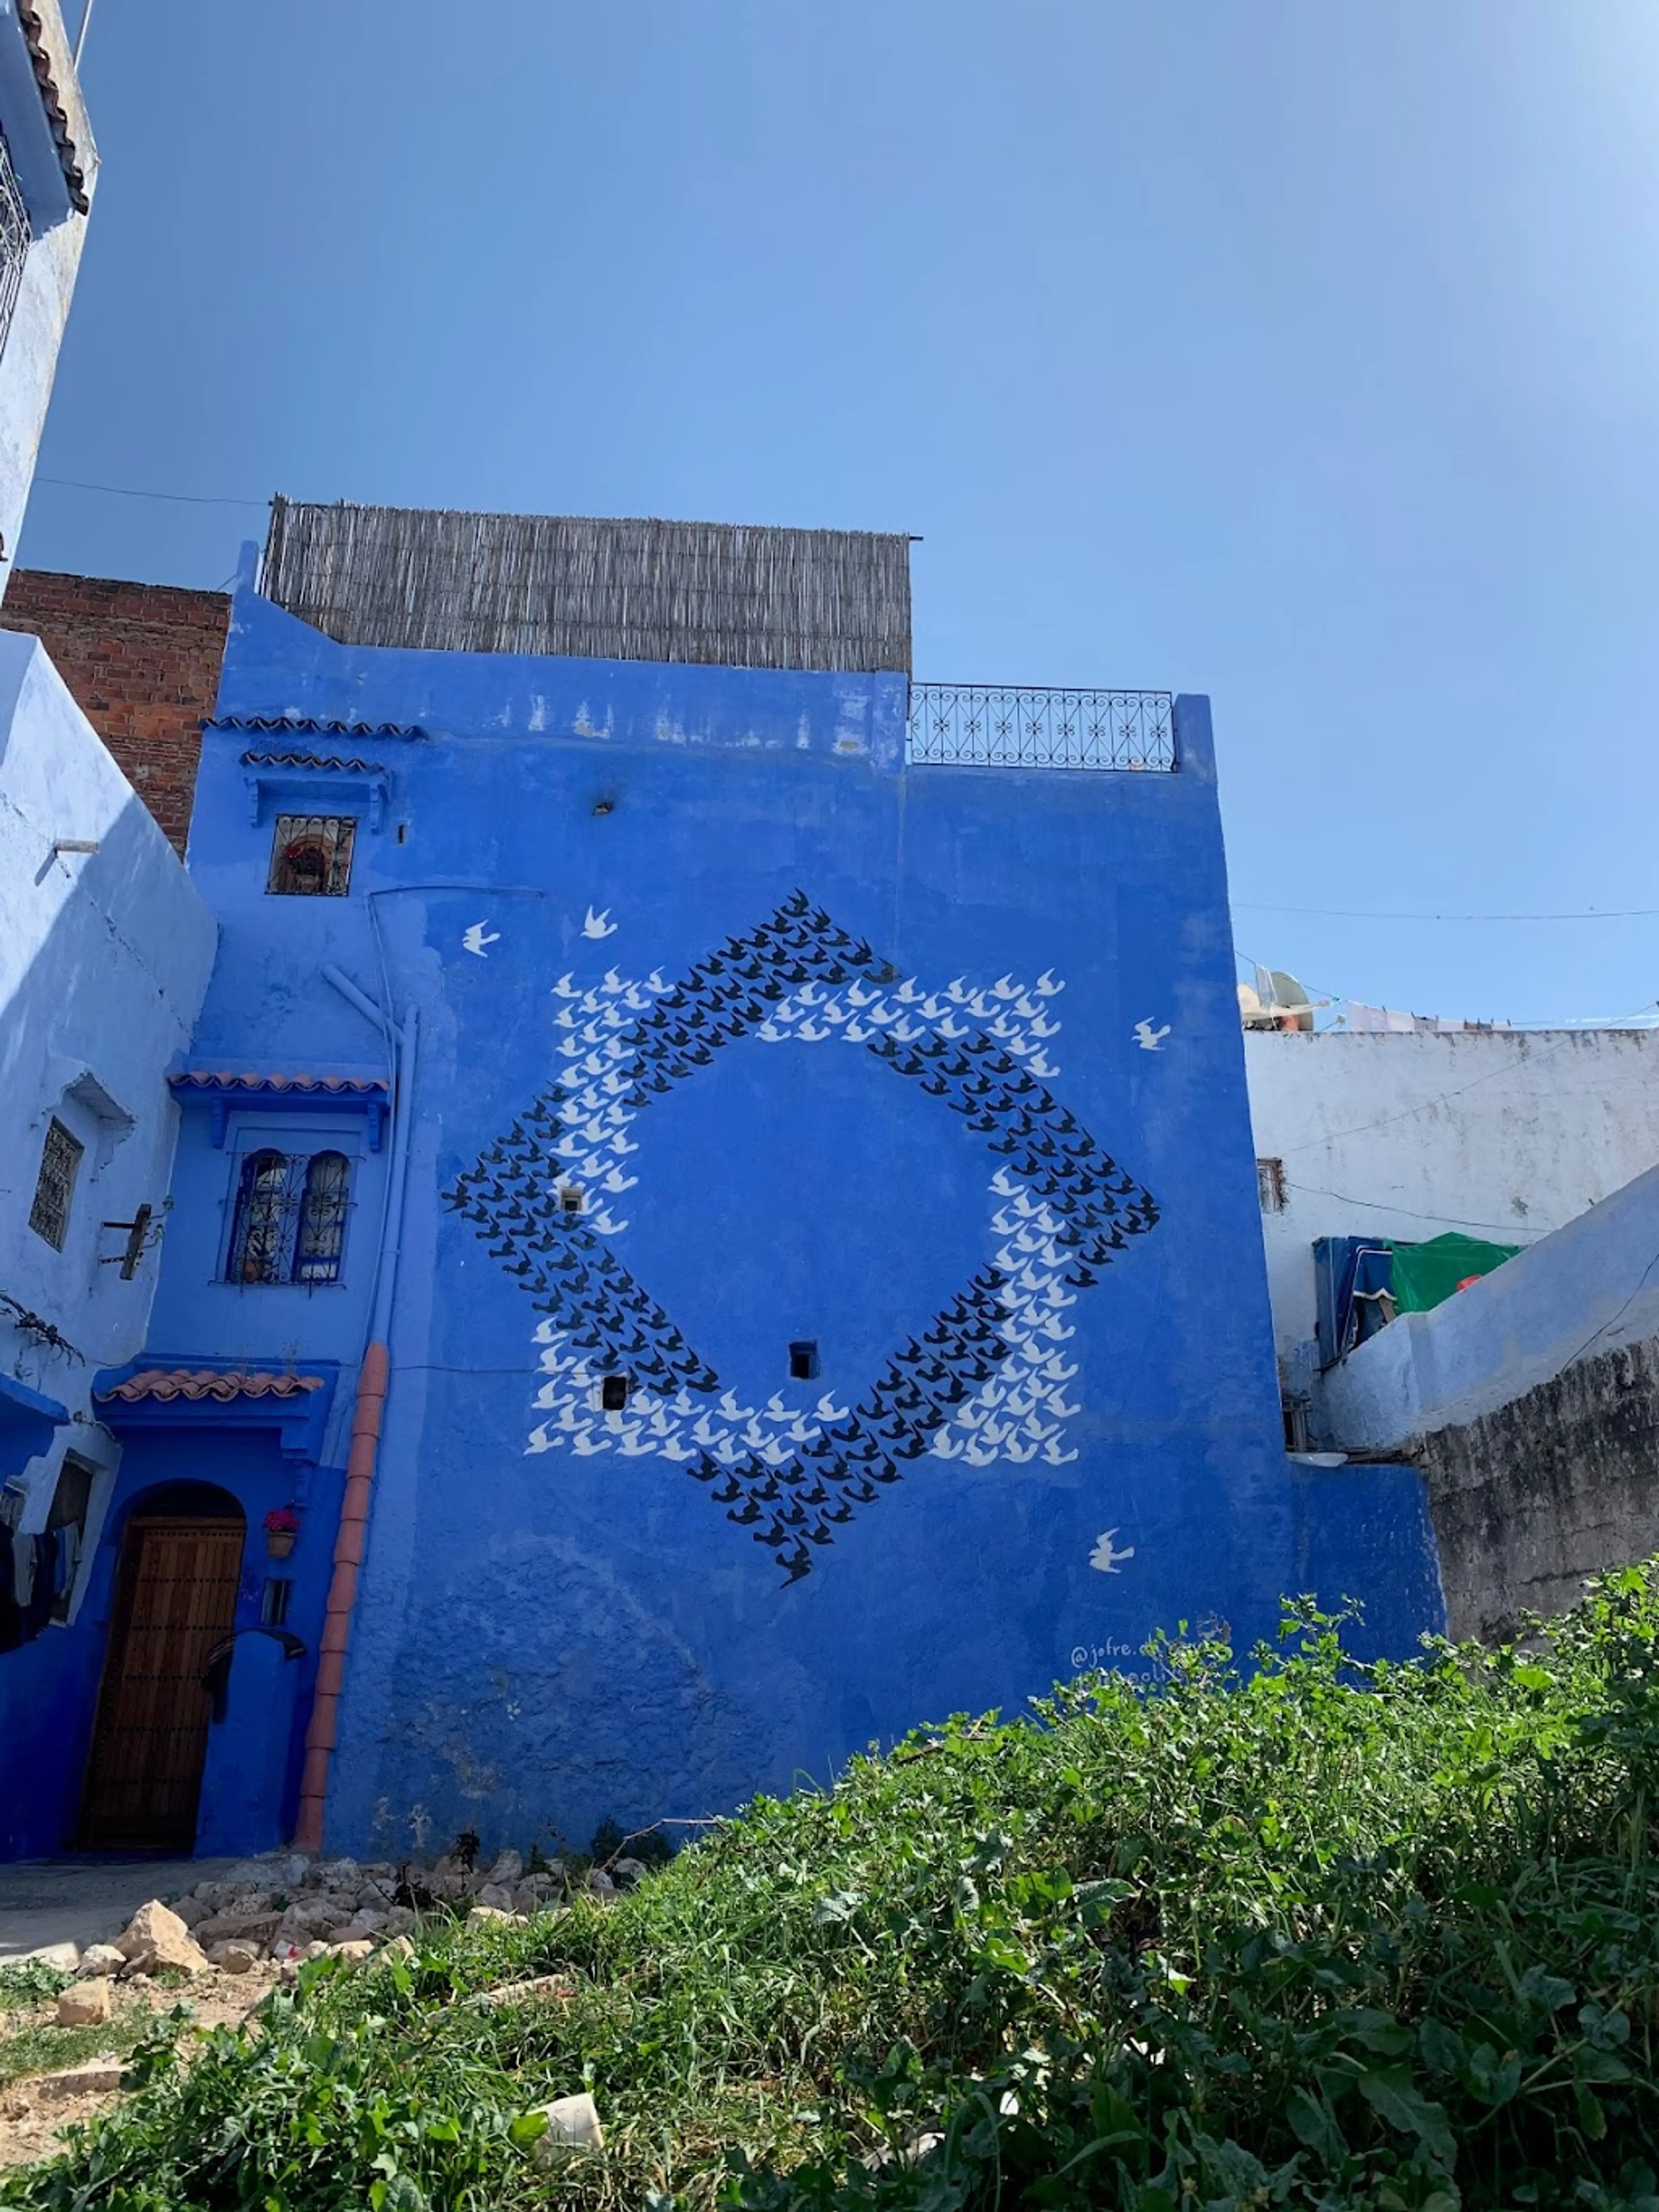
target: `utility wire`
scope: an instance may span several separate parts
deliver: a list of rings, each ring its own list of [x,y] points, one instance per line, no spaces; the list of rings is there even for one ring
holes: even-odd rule
[[[192,504],[228,504],[264,508],[270,506],[270,500],[253,500],[226,495],[196,495],[141,489],[38,473],[33,479],[35,483],[88,490],[138,499]]]
[[[1388,912],[1373,910],[1324,909],[1235,900],[1231,902],[1237,910],[1326,918],[1355,919],[1376,921],[1427,921],[1463,923],[1534,922],[1648,918],[1659,918],[1659,909],[1603,910],[1598,909],[1500,913]]]
[[[1364,1200],[1347,1194],[1296,1182],[1286,1177],[1285,1188],[1306,1194],[1322,1195],[1370,1210],[1384,1211],[1412,1219],[1462,1227],[1500,1231],[1507,1237],[1527,1237],[1541,1238],[1551,1232],[1517,1223],[1497,1224],[1469,1219],[1441,1213],[1426,1213],[1388,1201]]]

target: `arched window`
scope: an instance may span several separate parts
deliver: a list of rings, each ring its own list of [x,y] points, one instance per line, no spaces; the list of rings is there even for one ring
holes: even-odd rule
[[[301,1284],[331,1283],[338,1279],[347,1212],[349,1165],[345,1154],[331,1151],[313,1155],[307,1167],[301,1205],[293,1279]]]
[[[264,1149],[248,1156],[243,1162],[237,1194],[226,1279],[240,1284],[274,1284],[286,1280],[285,1257],[289,1163],[283,1153]]]

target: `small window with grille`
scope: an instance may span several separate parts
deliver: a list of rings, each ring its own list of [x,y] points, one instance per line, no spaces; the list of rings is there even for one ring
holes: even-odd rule
[[[308,1157],[290,1156],[271,1148],[246,1154],[239,1170],[224,1279],[244,1286],[290,1285],[312,1287],[338,1282],[349,1202],[350,1162],[345,1154],[330,1150]]]
[[[66,1239],[72,1194],[84,1146],[55,1116],[48,1125],[30,1217],[30,1228],[61,1252]]]
[[[1264,1212],[1283,1212],[1287,1203],[1287,1187],[1283,1162],[1280,1158],[1257,1158],[1258,1194],[1261,1210]]]
[[[30,223],[3,135],[0,133],[0,349],[4,348],[20,294],[24,267],[31,240]]]
[[[267,890],[271,895],[344,896],[349,893],[356,822],[352,817],[281,815],[276,822]]]

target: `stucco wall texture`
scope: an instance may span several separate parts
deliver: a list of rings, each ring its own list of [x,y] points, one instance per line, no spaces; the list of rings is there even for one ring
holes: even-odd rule
[[[214,708],[230,603],[228,593],[146,584],[43,570],[21,569],[13,574],[0,616],[0,626],[39,635],[78,704],[177,851],[185,851],[194,794],[202,720]]]
[[[1659,1392],[1655,1384],[1659,1303],[1659,1169],[1653,1169],[1431,1312],[1404,1316],[1352,1352],[1324,1377],[1312,1403],[1321,1442],[1358,1452],[1401,1451],[1425,1469],[1439,1547],[1449,1625],[1455,1634],[1509,1634],[1523,1612],[1553,1613],[1573,1601],[1585,1576],[1640,1559],[1659,1548]]]
[[[1262,1218],[1277,1355],[1295,1380],[1310,1362],[1316,1307],[1312,1245],[1320,1237],[1362,1235],[1420,1241],[1453,1228],[1501,1243],[1525,1245],[1557,1229],[1659,1162],[1659,1030],[1516,1032],[1246,1034],[1244,1051],[1255,1153],[1284,1161],[1287,1203]]]
[[[215,955],[216,926],[178,859],[87,722],[35,638],[0,633],[0,1291],[57,1329],[73,1350],[66,1352],[0,1313],[0,1365],[70,1413],[48,1447],[20,1466],[8,1462],[0,1434],[0,1471],[23,1490],[20,1533],[43,1528],[67,1449],[96,1470],[88,1537],[94,1547],[110,1514],[120,1454],[91,1395],[99,1369],[134,1357],[146,1340],[178,1121],[163,1073],[188,1042]],[[90,1577],[77,1589],[73,1621],[0,1658],[0,1853],[54,1850],[62,1843],[70,1731],[84,1723],[101,1653],[109,1595],[107,1576],[89,1603]],[[58,1249],[28,1225],[44,1139],[54,1117],[83,1146],[63,1248]],[[105,1222],[131,1222],[144,1203],[155,1208],[155,1231],[131,1278],[114,1264],[125,1238]],[[56,850],[64,838],[96,847],[82,853]]]
[[[391,1333],[392,1385],[327,1808],[330,1847],[387,1850],[472,1824],[489,1839],[720,1810],[944,1712],[1017,1703],[1091,1663],[1142,1668],[1154,1627],[1212,1619],[1249,1646],[1291,1588],[1367,1595],[1376,1647],[1401,1650],[1441,1615],[1419,1481],[1412,1470],[1350,1468],[1316,1480],[1285,1459],[1273,1382],[1206,702],[1181,701],[1176,775],[905,767],[903,679],[344,647],[240,592],[201,769],[191,863],[222,926],[222,952],[193,1049],[198,1064],[322,1068],[373,1062],[380,1042],[322,973],[331,964],[419,1024],[409,1190]],[[366,1250],[295,1319],[204,1269],[229,1184],[195,1115],[180,1147],[179,1223],[160,1303],[170,1345],[228,1352],[259,1331],[341,1359],[343,1407],[361,1356]],[[348,897],[267,897],[273,811],[299,806],[358,822]],[[276,714],[397,728],[306,748],[356,765],[259,771],[234,721]],[[373,1239],[381,1189],[368,1164],[351,1235]],[[627,1378],[624,1404],[605,1406],[605,1371]],[[331,1540],[308,1521],[296,1557]]]

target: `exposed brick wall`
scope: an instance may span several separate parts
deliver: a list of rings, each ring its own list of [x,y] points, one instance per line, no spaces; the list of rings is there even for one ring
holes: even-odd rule
[[[76,700],[177,850],[185,850],[193,800],[200,743],[199,721],[213,711],[228,617],[229,597],[225,593],[20,568],[12,574],[0,611],[0,626],[39,635]]]

